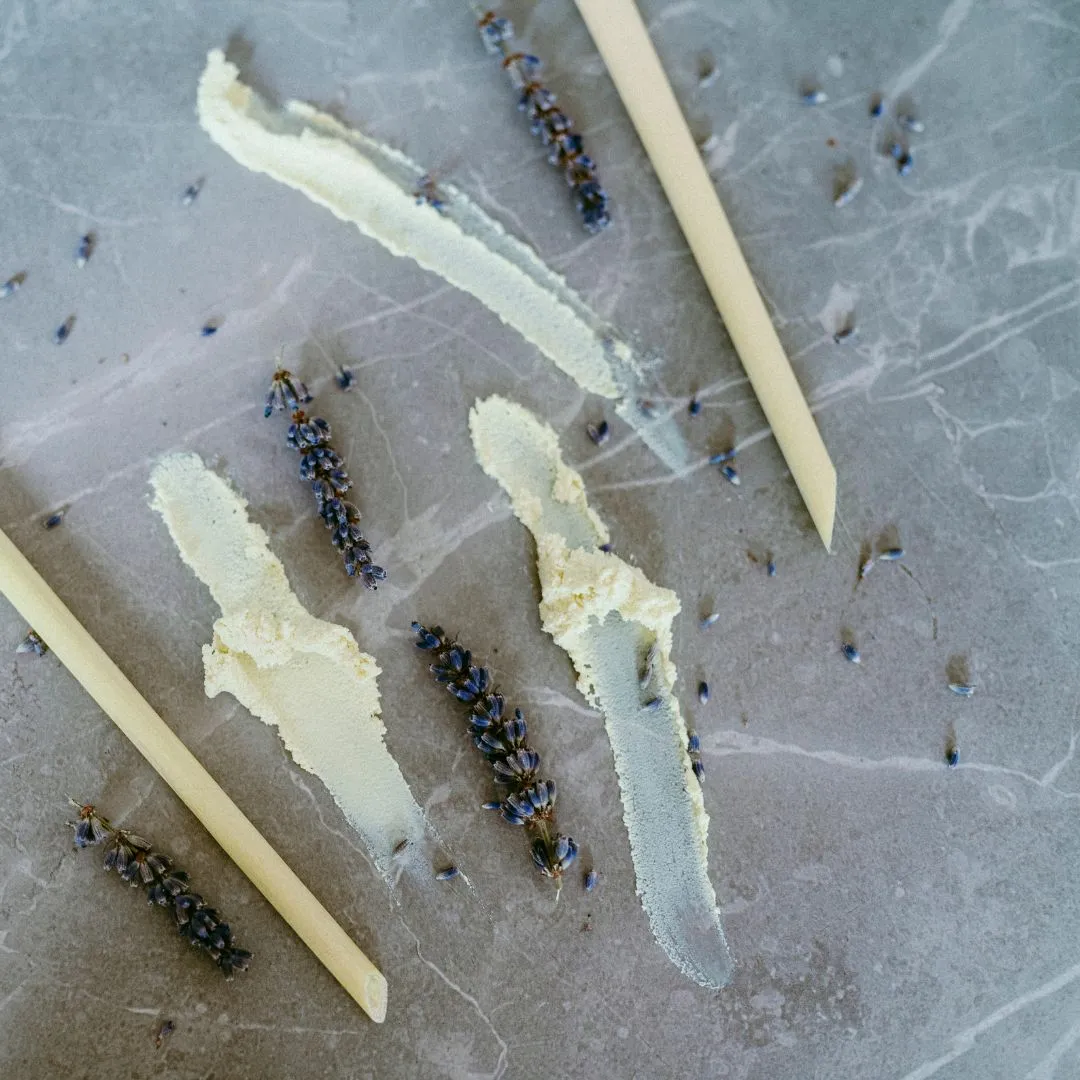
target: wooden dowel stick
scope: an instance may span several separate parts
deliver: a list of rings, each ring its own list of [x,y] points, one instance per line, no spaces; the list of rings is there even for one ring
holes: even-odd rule
[[[806,505],[827,549],[831,546],[836,500],[836,473],[726,215],[633,0],[575,0],[667,196]]]
[[[0,590],[104,711],[110,717],[271,904],[371,1018],[380,1024],[386,1017],[388,982],[111,660],[4,533],[0,529]]]

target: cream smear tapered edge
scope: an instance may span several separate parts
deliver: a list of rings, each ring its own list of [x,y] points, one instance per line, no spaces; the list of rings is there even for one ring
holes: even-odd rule
[[[197,107],[200,123],[212,140],[240,164],[297,190],[397,256],[406,257],[473,297],[520,334],[585,391],[615,401],[615,410],[669,468],[677,472],[688,465],[689,451],[671,415],[639,407],[643,370],[631,347],[614,336],[601,318],[529,247],[510,234],[453,185],[441,184],[444,210],[417,204],[415,189],[423,169],[400,152],[367,137],[308,104],[292,101],[275,110],[239,79],[239,70],[218,50],[212,50],[198,85]]]
[[[655,937],[670,959],[688,976],[705,987],[718,988],[729,982],[733,968],[708,870],[708,817],[687,749],[687,731],[674,691],[677,673],[671,658],[672,624],[681,607],[675,592],[651,583],[641,570],[599,547],[608,541],[607,528],[588,504],[582,477],[563,462],[555,431],[523,407],[496,395],[476,403],[469,418],[477,462],[507,492],[515,514],[535,537],[541,593],[540,611],[543,627],[569,655],[577,672],[579,690],[603,715],[614,755],[640,899]],[[643,660],[655,642],[658,651],[653,684],[643,689],[639,681]],[[646,703],[659,696],[659,707],[645,708]]]
[[[313,617],[293,594],[282,565],[270,549],[266,533],[248,517],[246,501],[193,453],[166,456],[151,472],[152,507],[161,515],[183,560],[209,590],[221,613],[214,626],[212,643],[202,646],[206,692],[211,698],[225,691],[278,733],[297,765],[322,781],[384,875],[389,872],[393,849],[403,839],[421,842],[427,830],[426,820],[385,742],[377,680],[380,670],[374,658],[360,650],[348,628]]]

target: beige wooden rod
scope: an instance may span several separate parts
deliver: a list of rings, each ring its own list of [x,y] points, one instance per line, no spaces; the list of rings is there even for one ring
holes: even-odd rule
[[[371,1018],[380,1024],[385,1018],[387,1006],[387,981],[123,674],[0,529],[0,591],[147,760],[257,888]]]
[[[667,196],[791,472],[827,550],[831,545],[836,499],[836,471],[770,319],[747,264],[633,0],[575,0]]]

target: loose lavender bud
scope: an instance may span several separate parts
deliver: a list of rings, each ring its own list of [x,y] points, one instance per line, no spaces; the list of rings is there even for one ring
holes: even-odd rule
[[[945,758],[947,766],[951,769],[957,768],[960,758],[957,744],[954,737],[950,737],[946,745],[946,751]]]
[[[658,643],[654,641],[650,646],[646,654],[639,678],[639,684],[641,689],[646,689],[652,682],[656,673],[657,663],[659,658],[660,652]]]
[[[856,197],[863,187],[863,179],[844,169],[834,182],[833,201],[835,207],[841,208],[851,203]]]
[[[590,423],[586,425],[586,432],[591,441],[596,445],[600,446],[607,442],[610,436],[610,428],[607,420],[602,420],[599,424],[595,425]]]
[[[54,332],[53,339],[54,343],[58,345],[64,343],[69,337],[74,327],[77,317],[73,314],[67,317],[63,323],[58,326]]]
[[[21,272],[12,276],[0,286],[0,298],[6,298],[17,292],[27,277],[25,272]]]
[[[40,657],[45,655],[48,651],[48,647],[44,640],[33,629],[29,629],[26,635],[16,648],[16,654],[29,653],[33,653]]]
[[[80,268],[84,267],[91,257],[96,246],[96,236],[92,233],[87,233],[81,239],[76,251],[76,266]]]
[[[856,326],[854,313],[848,313],[844,320],[838,327],[833,336],[834,343],[841,344],[851,339],[856,333]]]
[[[428,205],[441,214],[446,210],[446,201],[435,180],[430,174],[424,174],[418,181],[414,194],[417,205]]]

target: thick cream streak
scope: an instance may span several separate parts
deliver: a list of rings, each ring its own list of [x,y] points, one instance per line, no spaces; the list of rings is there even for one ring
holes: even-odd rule
[[[589,505],[581,476],[563,462],[555,432],[520,405],[496,396],[476,403],[469,423],[478,462],[507,492],[516,515],[535,536],[542,596],[540,610],[543,627],[572,658],[582,694],[603,713],[618,776],[639,894],[656,939],[679,969],[702,985],[717,988],[727,984],[733,967],[708,873],[708,817],[687,749],[687,731],[674,691],[677,673],[671,658],[673,622],[681,607],[677,596],[613,554],[598,550],[608,539],[607,529]],[[643,659],[655,642],[659,653],[652,685],[643,690],[639,683]],[[662,700],[657,710],[643,707],[654,696]]]
[[[347,628],[311,616],[293,593],[280,561],[270,550],[266,533],[248,518],[246,501],[192,453],[165,457],[152,471],[153,508],[162,516],[184,562],[209,589],[222,614],[214,623],[212,643],[203,646],[206,694],[211,697],[226,691],[278,733],[298,766],[320,778],[385,875],[389,871],[393,847],[402,839],[422,842],[427,831],[426,821],[385,741],[377,680],[380,670],[374,658],[361,651]]]
[[[199,121],[214,142],[244,166],[294,188],[397,256],[407,257],[478,300],[531,343],[585,391],[616,401],[616,411],[669,468],[679,471],[688,465],[689,451],[672,417],[647,417],[637,405],[644,373],[636,356],[538,255],[451,185],[440,184],[446,203],[443,212],[416,204],[414,190],[423,169],[401,153],[371,139],[304,103],[292,101],[275,111],[239,79],[238,68],[213,49],[199,83],[197,99]]]

